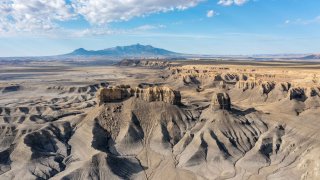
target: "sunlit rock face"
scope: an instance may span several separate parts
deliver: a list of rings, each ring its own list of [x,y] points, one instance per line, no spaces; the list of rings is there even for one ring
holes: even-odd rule
[[[172,90],[171,88],[167,87],[161,87],[157,86],[153,87],[141,88],[140,87],[132,88],[130,86],[126,85],[120,85],[122,86],[118,86],[105,88],[100,89],[97,96],[98,97],[98,101],[100,105],[104,103],[113,102],[117,102],[122,101],[128,98],[133,97],[149,102],[160,101],[162,101],[170,104],[177,105],[181,103],[181,97],[180,92]]]

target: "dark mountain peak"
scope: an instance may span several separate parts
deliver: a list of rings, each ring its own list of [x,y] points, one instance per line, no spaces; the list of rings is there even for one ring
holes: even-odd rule
[[[125,46],[118,46],[101,50],[93,51],[89,51],[83,48],[80,48],[67,55],[86,56],[110,56],[129,57],[139,57],[144,56],[148,57],[155,56],[175,56],[179,54],[177,53],[163,49],[154,47],[150,45],[142,45],[138,43],[138,44],[131,45]]]
[[[74,51],[87,51],[83,48],[79,48]]]
[[[310,55],[303,57],[303,59],[320,59],[320,54],[310,54]]]
[[[75,50],[70,54],[81,54],[89,52],[85,49],[83,48],[79,48]]]

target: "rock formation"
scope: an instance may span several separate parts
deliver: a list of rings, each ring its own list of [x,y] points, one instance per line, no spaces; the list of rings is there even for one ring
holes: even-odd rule
[[[181,97],[180,92],[172,90],[171,88],[158,86],[142,88],[142,87],[131,88],[130,86],[126,85],[120,85],[122,86],[118,86],[105,88],[100,89],[97,96],[99,105],[109,102],[117,102],[122,101],[128,98],[133,97],[149,102],[160,101],[175,105],[179,105],[181,102]]]
[[[0,74],[5,74],[3,79],[10,76],[13,82],[0,82],[0,179],[71,179],[153,179],[181,179],[185,180],[202,179],[291,179],[320,180],[320,142],[320,83],[320,66],[313,64],[304,65],[287,62],[277,68],[279,62],[252,62],[230,61],[176,61],[166,69],[139,68],[99,67],[71,67],[59,69],[59,75],[39,76],[40,66],[26,69],[36,73],[23,77],[9,74],[22,71],[21,66],[15,71],[4,69]],[[105,80],[111,83],[139,85],[131,87],[127,85],[110,86]],[[181,97],[182,93],[184,105],[179,105]],[[52,72],[57,72],[55,65]],[[13,87],[18,84],[21,88]]]
[[[305,93],[305,89],[301,88],[291,88],[289,94],[290,92],[289,97],[290,95],[290,100],[294,99],[303,101],[307,98]]]
[[[98,91],[98,95],[97,96],[99,105],[100,105],[107,102],[116,102],[121,101],[127,98],[131,97],[130,88],[131,87],[122,87],[118,86],[120,87],[112,87],[102,88]]]
[[[229,95],[226,93],[215,93],[212,98],[211,106],[213,110],[220,110],[218,109],[225,110],[231,110],[231,101]]]
[[[10,85],[2,87],[0,85],[0,93],[6,93],[18,91],[22,89],[23,87],[20,85]]]
[[[270,82],[266,81],[266,82],[261,81],[249,80],[241,80],[236,83],[236,87],[242,89],[244,91],[248,90],[253,89],[256,87],[259,87],[259,90],[261,94],[267,94],[273,90],[275,88],[276,84],[276,83],[272,81]]]
[[[126,59],[121,61],[117,64],[120,66],[132,66],[136,67],[137,66],[146,67],[163,68],[167,67],[171,64],[170,63],[169,61],[152,59],[141,59],[143,60],[137,59]]]
[[[73,93],[79,93],[77,94],[86,93],[92,93],[97,92],[100,88],[107,87],[109,84],[105,82],[102,82],[98,84],[94,84],[83,86],[51,86],[47,88],[47,91],[50,92],[59,92],[60,94]]]

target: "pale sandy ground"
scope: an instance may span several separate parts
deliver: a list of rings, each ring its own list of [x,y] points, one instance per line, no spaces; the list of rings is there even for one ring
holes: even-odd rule
[[[2,66],[0,70],[0,179],[176,179],[320,179],[320,92],[320,68],[319,64],[284,63],[266,62],[262,63],[230,62],[223,63],[193,62],[184,62],[169,68],[161,69],[142,67],[93,66],[87,67],[76,67],[60,64],[47,66],[27,67]],[[107,103],[101,106],[97,106],[96,95],[97,90],[108,85],[128,84],[134,87],[141,83],[151,83],[164,84],[182,92],[182,105],[173,105],[162,102],[146,102],[133,98],[117,103]],[[213,110],[211,104],[211,98],[218,92],[227,92],[230,96],[233,110]]]

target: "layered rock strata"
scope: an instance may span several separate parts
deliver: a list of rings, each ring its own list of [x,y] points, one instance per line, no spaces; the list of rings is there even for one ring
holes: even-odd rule
[[[120,85],[122,86],[118,86],[105,88],[100,89],[97,96],[99,105],[110,102],[117,102],[122,101],[131,97],[134,97],[148,102],[161,101],[171,104],[175,105],[179,105],[181,102],[181,97],[180,92],[170,89],[172,88],[158,86],[142,88],[141,87],[131,88],[130,86],[126,85]]]

